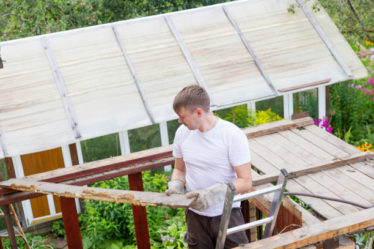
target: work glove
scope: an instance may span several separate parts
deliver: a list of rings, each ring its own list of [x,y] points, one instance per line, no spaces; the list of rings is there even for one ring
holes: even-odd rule
[[[170,196],[172,194],[184,194],[184,183],[183,181],[179,179],[176,179],[169,182],[168,183],[168,189],[165,191],[166,195]]]
[[[186,197],[189,198],[195,198],[195,200],[191,203],[190,207],[194,209],[199,211],[203,211],[223,201],[224,201],[228,185],[223,183],[217,183],[207,188],[187,193]]]

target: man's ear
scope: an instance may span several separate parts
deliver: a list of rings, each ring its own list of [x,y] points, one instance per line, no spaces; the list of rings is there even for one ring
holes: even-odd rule
[[[203,109],[198,107],[197,109],[196,107],[196,110],[198,117],[202,117],[202,116],[204,112],[204,110]]]

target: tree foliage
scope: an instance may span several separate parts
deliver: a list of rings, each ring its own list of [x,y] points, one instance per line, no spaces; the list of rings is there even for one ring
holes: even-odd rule
[[[0,41],[13,39],[37,35],[83,27],[122,20],[139,17],[198,7],[208,5],[229,1],[231,0],[113,0],[109,1],[101,0],[23,0],[1,0],[0,17]]]

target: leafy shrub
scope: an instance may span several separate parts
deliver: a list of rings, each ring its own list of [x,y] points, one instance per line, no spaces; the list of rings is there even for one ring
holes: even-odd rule
[[[118,204],[109,202],[97,201],[85,201],[86,205],[84,211],[80,217],[81,228],[83,237],[84,248],[124,248],[124,245],[129,246],[136,244],[133,218],[131,205],[127,204]],[[163,243],[164,230],[166,232],[171,224],[180,224],[176,227],[173,225],[172,231],[179,234],[173,242],[169,246],[175,244],[176,248],[183,242],[183,236],[186,230],[186,226],[184,220],[184,214],[183,209],[176,209],[164,207],[146,207],[150,237],[153,244],[158,245]],[[154,173],[150,171],[143,171],[143,182],[145,191],[160,192],[164,192],[167,187],[168,177],[167,173],[163,174]],[[116,189],[129,189],[128,177],[124,176],[105,181],[100,182],[93,184],[93,187]]]

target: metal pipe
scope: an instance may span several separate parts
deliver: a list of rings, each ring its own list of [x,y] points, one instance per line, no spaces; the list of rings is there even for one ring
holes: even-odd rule
[[[340,202],[348,204],[359,207],[364,209],[368,209],[374,207],[374,205],[370,206],[366,206],[350,201],[342,199],[330,197],[313,194],[308,193],[292,192],[284,192],[284,195],[290,195],[301,196],[305,196],[315,198],[323,199],[333,201]]]

